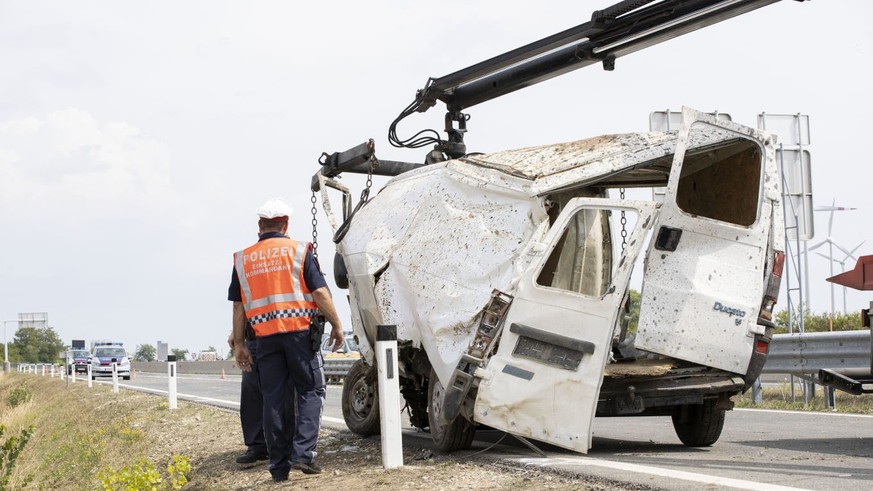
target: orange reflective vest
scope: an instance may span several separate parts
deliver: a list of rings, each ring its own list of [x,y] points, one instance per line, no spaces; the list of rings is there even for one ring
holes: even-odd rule
[[[311,317],[318,313],[318,308],[305,282],[303,272],[304,261],[309,244],[282,237],[264,239],[249,248],[234,254],[234,264],[240,282],[242,299],[246,317],[251,324],[257,337],[268,336],[274,334],[308,329]]]

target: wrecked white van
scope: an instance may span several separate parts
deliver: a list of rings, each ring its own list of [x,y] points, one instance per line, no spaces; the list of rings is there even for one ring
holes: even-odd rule
[[[337,236],[337,283],[348,288],[353,326],[363,357],[350,371],[343,392],[343,412],[350,429],[363,435],[379,433],[374,347],[377,325],[396,325],[402,391],[413,425],[430,431],[437,449],[447,451],[469,447],[479,424],[583,453],[590,449],[594,416],[671,416],[679,439],[688,446],[708,446],[718,440],[732,396],[745,391],[759,374],[766,358],[772,327],[770,316],[778,294],[783,258],[783,217],[773,138],[759,131],[685,108],[682,131],[606,135],[569,143],[467,156],[414,169],[394,177],[371,199],[352,214],[349,190],[320,172],[317,176],[323,204]],[[630,288],[640,289],[638,330],[629,333]],[[344,195],[342,208],[330,202],[337,189]]]

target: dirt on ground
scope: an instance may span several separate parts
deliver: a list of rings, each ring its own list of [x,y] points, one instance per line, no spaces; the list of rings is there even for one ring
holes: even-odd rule
[[[153,434],[166,456],[168,452],[188,455],[194,467],[187,489],[221,490],[274,489],[351,490],[417,490],[499,489],[504,490],[582,490],[633,489],[617,483],[604,482],[580,476],[554,474],[538,469],[519,467],[484,457],[470,458],[472,451],[443,454],[436,453],[423,446],[404,446],[404,467],[390,470],[383,469],[379,437],[361,437],[346,430],[322,427],[318,448],[318,463],[324,471],[319,475],[307,475],[294,471],[286,483],[273,483],[265,463],[241,465],[235,463],[235,458],[244,452],[237,413],[189,405],[179,409],[191,415],[175,423],[175,429],[155,428]]]

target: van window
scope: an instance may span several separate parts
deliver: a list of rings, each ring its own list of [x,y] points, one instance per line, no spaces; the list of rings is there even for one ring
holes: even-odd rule
[[[762,151],[757,143],[737,135],[738,137],[716,143],[688,149],[684,158],[676,195],[677,206],[686,213],[744,226],[752,226],[757,219],[762,170]],[[707,137],[715,131],[712,126],[697,122],[692,126],[689,140],[692,145],[696,142],[705,142]]]
[[[581,209],[569,221],[567,226],[536,280],[539,285],[571,291],[593,297],[603,296],[610,283],[612,274],[612,244],[609,226],[609,211],[598,209]]]

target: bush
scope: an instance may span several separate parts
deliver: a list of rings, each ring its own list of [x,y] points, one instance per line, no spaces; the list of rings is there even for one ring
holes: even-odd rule
[[[20,436],[11,436],[5,440],[0,448],[0,491],[4,491],[8,489],[10,478],[18,457],[34,432],[34,427],[30,426],[21,430]],[[0,440],[6,433],[7,429],[5,425],[0,424]],[[25,485],[30,480],[25,478]]]
[[[836,313],[832,318],[830,313],[814,313],[807,310],[804,314],[804,332],[808,333],[817,332],[840,331],[856,330],[865,329],[862,325],[860,313],[852,313],[848,314]],[[788,333],[788,310],[783,310],[776,313],[774,321],[776,327],[775,333]],[[793,332],[799,332],[799,320],[795,314]]]
[[[180,490],[188,481],[188,475],[192,469],[189,459],[184,456],[174,455],[166,467],[167,477],[166,481],[154,464],[145,459],[117,470],[105,469],[98,473],[98,478],[101,482],[101,489],[105,491],[131,491],[148,490],[152,491],[173,490]]]
[[[11,409],[18,406],[29,401],[32,397],[29,387],[26,385],[22,385],[12,389],[9,393],[7,397],[7,404]]]

